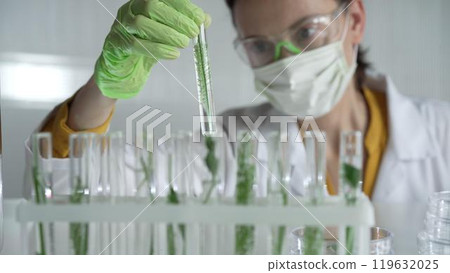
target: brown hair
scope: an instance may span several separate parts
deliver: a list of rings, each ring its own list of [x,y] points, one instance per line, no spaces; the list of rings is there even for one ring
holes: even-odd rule
[[[356,73],[357,84],[357,88],[361,90],[365,80],[365,70],[371,67],[371,65],[367,60],[366,56],[367,52],[366,50],[360,47],[358,51],[357,61],[358,67]],[[232,11],[235,4],[237,0],[226,0],[227,5],[230,9]],[[352,0],[335,0],[340,4],[338,5],[350,4]]]

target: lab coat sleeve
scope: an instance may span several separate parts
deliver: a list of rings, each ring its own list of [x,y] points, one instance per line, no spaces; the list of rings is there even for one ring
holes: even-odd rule
[[[447,170],[450,170],[450,103],[434,100],[429,100],[425,103],[421,102],[421,111],[426,118],[427,123],[425,124],[429,129],[430,135],[435,138],[439,146],[436,150],[440,151],[445,162],[443,163],[447,166]]]

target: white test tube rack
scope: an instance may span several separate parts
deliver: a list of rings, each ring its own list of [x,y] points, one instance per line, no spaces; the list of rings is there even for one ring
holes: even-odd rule
[[[149,205],[148,199],[115,198],[113,202],[109,201],[93,200],[88,204],[75,205],[71,204],[56,204],[38,205],[30,201],[24,201],[17,208],[17,221],[22,225],[22,246],[24,254],[31,254],[29,241],[33,235],[30,231],[32,226],[37,222],[45,223],[60,222],[64,223],[79,222],[93,223],[100,222],[113,223],[117,222],[124,223],[134,222],[139,223],[159,223],[190,224],[200,223],[211,224],[268,225],[302,226],[309,225],[318,226],[322,225],[326,227],[331,226],[339,227],[338,241],[345,242],[345,226],[352,226],[357,227],[358,254],[369,254],[370,234],[370,229],[375,223],[374,209],[369,199],[365,196],[362,196],[354,206],[346,206],[344,200],[338,197],[327,198],[324,204],[317,206],[305,205],[308,203],[306,199],[298,198],[290,206],[248,206],[187,204],[180,206],[161,204],[155,204]],[[187,254],[198,254],[188,246],[193,242],[187,238]]]

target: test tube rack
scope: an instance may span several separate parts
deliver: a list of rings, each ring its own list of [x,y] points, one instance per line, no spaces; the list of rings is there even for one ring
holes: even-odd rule
[[[267,205],[249,206],[241,206],[222,204],[213,205],[185,204],[179,206],[164,204],[160,202],[151,203],[148,199],[127,198],[103,199],[92,199],[89,204],[83,204],[75,205],[57,201],[44,205],[38,205],[31,201],[23,201],[17,208],[16,217],[22,228],[22,246],[24,254],[32,254],[29,243],[35,235],[30,231],[35,223],[72,223],[76,222],[87,223],[155,223],[192,224],[245,225],[278,226],[282,225],[289,226],[321,225],[325,227],[332,226],[339,227],[338,240],[345,243],[345,226],[352,226],[357,227],[358,254],[369,254],[370,229],[375,223],[374,209],[369,199],[365,195],[361,197],[354,206],[347,206],[342,197],[328,197],[323,204],[318,206],[307,205],[307,200],[302,198],[296,198],[295,203],[288,206],[271,206]],[[194,247],[189,247],[196,244],[187,236],[187,254],[198,254]]]

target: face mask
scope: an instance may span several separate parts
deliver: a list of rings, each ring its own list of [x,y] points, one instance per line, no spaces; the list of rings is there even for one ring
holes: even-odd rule
[[[277,110],[287,114],[302,117],[309,116],[320,117],[330,112],[342,98],[356,70],[356,53],[352,65],[347,64],[343,45],[344,36],[342,40],[302,54],[283,59],[267,66],[258,69],[254,69],[256,90],[263,93]]]

